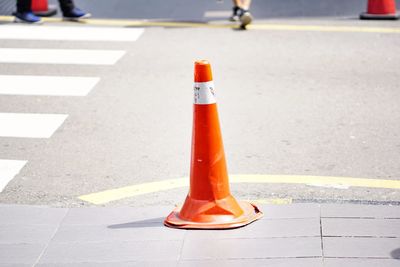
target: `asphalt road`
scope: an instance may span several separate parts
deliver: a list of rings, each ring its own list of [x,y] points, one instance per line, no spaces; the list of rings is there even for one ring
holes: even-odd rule
[[[110,66],[63,64],[0,63],[0,75],[34,75],[100,77],[100,81],[87,96],[34,96],[0,95],[0,113],[35,113],[68,114],[68,118],[50,138],[32,138],[0,137],[0,159],[27,160],[27,163],[0,194],[0,203],[45,204],[55,206],[83,206],[92,205],[77,198],[81,195],[125,186],[188,176],[190,159],[193,81],[193,61],[207,58],[212,64],[229,174],[308,175],[400,180],[400,91],[400,34],[378,32],[308,30],[304,28],[289,30],[252,29],[247,31],[239,31],[226,27],[158,27],[144,27],[144,33],[134,42],[30,40],[0,39],[0,48],[16,48],[118,50],[127,52],[115,64]],[[359,187],[322,187],[303,184],[234,184],[231,189],[236,197],[249,199],[290,198],[300,201],[353,201],[400,202],[400,189],[383,189]],[[400,28],[400,21],[359,21],[348,12],[360,6],[360,1],[350,1],[339,15],[337,6],[327,16],[321,7],[309,16],[270,18],[262,17],[255,23],[279,25],[309,25],[396,28]],[[187,188],[182,188],[123,199],[105,204],[139,206],[183,202]],[[230,2],[221,3],[210,2],[194,14],[195,19],[211,20],[211,24],[226,18],[216,11],[230,9]],[[171,19],[184,20],[188,13],[178,11],[182,3],[174,7],[164,6],[166,17],[160,16],[163,10],[148,8],[148,18]],[[96,27],[89,25],[54,22],[43,27]],[[92,12],[99,17],[107,17],[109,10],[101,4]],[[286,7],[295,13],[298,8],[297,1],[289,1]],[[265,7],[260,1],[254,1],[255,14]],[[127,18],[126,9],[121,9],[120,18]],[[142,1],[137,5],[143,8],[146,4]]]

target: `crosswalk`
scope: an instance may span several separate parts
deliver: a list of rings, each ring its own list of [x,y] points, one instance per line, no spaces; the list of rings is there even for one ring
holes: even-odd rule
[[[15,174],[16,176],[28,161],[22,160],[8,160],[0,159],[0,190],[1,192],[6,185],[7,185],[10,180],[14,178]]]
[[[0,94],[9,95],[36,95],[59,96],[86,96],[99,81],[101,79],[97,77],[80,77],[48,76],[39,76],[17,75],[0,75]]]
[[[32,27],[20,25],[3,25],[0,29],[0,39],[21,40],[34,40],[67,41],[101,41],[112,42],[116,41],[133,42],[137,40],[142,34],[144,30],[141,28],[133,28],[129,29],[123,28],[88,27],[54,26],[44,26],[38,27],[34,26]]]
[[[84,46],[85,42],[101,41],[106,42],[136,42],[143,33],[145,29],[137,28],[120,28],[100,27],[43,25],[39,27],[26,25],[11,25],[0,25],[0,40],[45,40],[53,43],[56,48],[59,41],[76,42]],[[23,48],[20,42],[19,47],[2,47],[0,41],[0,64],[22,64],[33,67],[37,64],[45,64],[70,65],[106,66],[112,68],[127,52],[123,50],[110,50],[88,49],[84,47],[80,49],[68,49],[48,48],[48,42],[46,48]],[[49,76],[44,73],[40,75],[23,75],[19,73],[7,74],[0,72],[0,97],[13,95],[26,97],[37,96],[85,97],[93,90],[100,81],[101,77],[83,77],[78,75],[74,76]],[[64,122],[68,118],[68,114],[47,114],[37,113],[33,109],[29,113],[5,112],[0,108],[0,138],[50,138]],[[17,159],[1,158],[5,156],[0,153],[0,193],[7,185],[24,167],[30,159]]]
[[[12,63],[35,64],[64,64],[87,65],[114,65],[125,53],[125,51],[114,50],[116,51],[105,50],[72,49],[40,49],[10,48],[0,48],[0,63]]]

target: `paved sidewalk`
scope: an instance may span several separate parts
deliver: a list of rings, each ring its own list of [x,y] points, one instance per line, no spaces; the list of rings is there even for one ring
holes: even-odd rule
[[[291,205],[264,205],[260,207],[266,216],[261,220],[240,229],[208,231],[200,230],[180,230],[164,227],[162,221],[174,207],[133,208],[129,207],[107,208],[54,208],[34,206],[0,205],[0,266],[237,266],[326,266],[330,267],[337,266],[378,266],[383,267],[400,265],[400,206],[383,206],[316,204],[293,204]]]

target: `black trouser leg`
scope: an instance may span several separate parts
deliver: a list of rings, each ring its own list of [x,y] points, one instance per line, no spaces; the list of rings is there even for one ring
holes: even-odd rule
[[[17,12],[27,12],[31,11],[31,0],[17,0]]]
[[[61,9],[63,14],[65,14],[71,11],[75,6],[73,0],[59,0],[60,6]]]

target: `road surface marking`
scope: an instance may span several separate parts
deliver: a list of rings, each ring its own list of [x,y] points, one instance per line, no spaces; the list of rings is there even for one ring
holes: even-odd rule
[[[0,192],[4,191],[3,190],[9,182],[11,180],[16,176],[25,165],[28,161],[18,160],[8,160],[0,159]]]
[[[327,187],[331,187],[338,188],[339,186],[375,188],[396,189],[400,189],[400,180],[366,179],[368,178],[335,177],[315,176],[301,176],[279,175],[230,175],[230,183],[275,184],[299,184],[304,185],[319,186],[323,185]],[[189,185],[189,178],[180,178],[174,179],[145,183],[108,190],[90,194],[79,196],[79,199],[95,204],[104,204],[113,201],[136,196],[179,188],[186,187]]]
[[[142,28],[118,28],[102,27],[62,26],[47,26],[43,25],[39,27],[31,27],[24,25],[2,25],[0,28],[0,39],[29,40],[49,40],[72,41],[115,41],[134,42],[141,36],[144,31]]]
[[[305,31],[328,32],[343,32],[366,33],[391,33],[400,34],[400,27],[393,27],[349,26],[325,25],[303,25],[285,24],[263,23],[254,23],[246,27],[249,29],[275,31]],[[189,22],[162,21],[134,20],[104,19],[90,19],[80,22],[83,24],[90,25],[109,26],[132,27],[176,27],[199,28],[223,28],[238,29],[239,27],[238,23],[221,24],[220,21],[216,23],[210,22],[209,23],[205,22],[201,23]],[[43,18],[43,21],[48,23],[55,22],[62,22],[61,18]],[[0,21],[7,22],[12,22],[15,18],[11,16],[0,16]]]
[[[97,77],[76,77],[54,76],[33,76],[11,75],[0,75],[0,94],[11,95],[36,95],[59,96],[86,96],[98,82],[101,79]]]
[[[35,49],[13,48],[0,48],[0,63],[27,63],[50,64],[77,64],[100,65],[114,65],[125,53],[125,51],[113,50],[100,50],[66,49]]]
[[[15,137],[38,138],[50,138],[52,135],[59,127],[64,122],[68,115],[62,114],[41,114],[19,113],[0,113],[0,136],[5,137]]]
[[[102,204],[117,200],[118,200],[135,196],[147,194],[162,191],[178,188],[185,187],[189,184],[187,178],[180,178],[176,179],[172,179],[163,181],[156,182],[152,182],[140,184],[114,189],[99,192],[81,196],[80,195],[79,199],[95,204]]]

